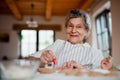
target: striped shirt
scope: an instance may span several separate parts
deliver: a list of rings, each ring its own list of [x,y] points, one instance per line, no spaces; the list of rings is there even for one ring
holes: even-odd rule
[[[103,59],[103,55],[102,54],[99,50],[92,47],[87,43],[81,44],[71,44],[70,42],[62,40],[58,39],[60,40],[56,40],[53,44],[49,46],[45,49],[39,51],[33,54],[34,57],[40,57],[42,52],[46,50],[50,50],[54,52],[52,53],[54,53],[56,57],[58,62],[58,66],[62,66],[64,62],[70,61],[73,60],[80,64],[80,65],[91,64],[92,64],[92,68],[100,68],[101,60]]]

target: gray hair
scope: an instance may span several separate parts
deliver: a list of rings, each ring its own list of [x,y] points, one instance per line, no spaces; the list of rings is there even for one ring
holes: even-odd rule
[[[79,9],[75,9],[71,10],[66,18],[65,26],[67,26],[68,21],[72,18],[79,18],[80,17],[81,19],[82,17],[85,23],[84,26],[85,24],[85,29],[87,30],[88,34],[88,35],[84,37],[86,38],[82,41],[85,42],[86,42],[87,37],[88,37],[90,29],[91,29],[90,19],[89,15],[85,12]]]

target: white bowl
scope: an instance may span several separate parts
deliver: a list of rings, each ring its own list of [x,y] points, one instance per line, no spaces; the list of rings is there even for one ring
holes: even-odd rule
[[[0,62],[1,74],[2,79],[9,80],[17,80],[15,79],[19,80],[18,79],[20,80],[33,78],[31,77],[36,73],[37,69],[39,66],[40,62],[39,61],[27,60],[10,60],[8,61],[2,61]]]

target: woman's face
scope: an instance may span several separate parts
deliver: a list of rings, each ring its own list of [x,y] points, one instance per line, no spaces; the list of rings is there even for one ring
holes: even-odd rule
[[[68,41],[72,43],[73,44],[83,43],[83,40],[87,33],[87,30],[85,29],[84,22],[83,18],[71,18],[67,23],[66,29],[67,37]]]

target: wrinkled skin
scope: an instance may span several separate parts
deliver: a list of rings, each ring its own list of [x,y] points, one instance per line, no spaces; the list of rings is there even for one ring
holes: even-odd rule
[[[105,60],[104,58],[101,62],[101,66],[103,70],[104,69],[109,70],[111,68],[112,64],[110,62],[110,60],[109,60],[105,58]]]

